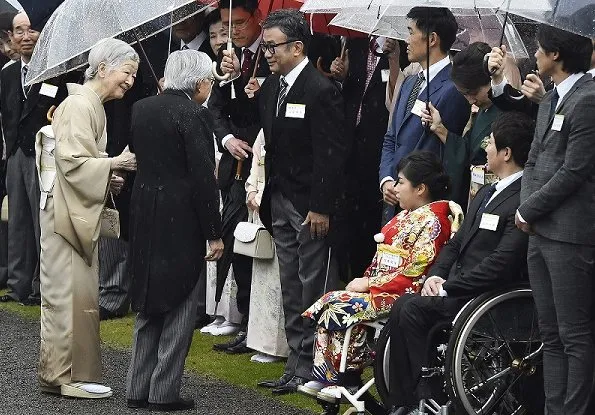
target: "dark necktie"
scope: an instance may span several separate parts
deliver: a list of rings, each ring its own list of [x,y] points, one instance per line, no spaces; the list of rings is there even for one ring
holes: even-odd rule
[[[280,87],[277,105],[276,112],[277,117],[279,114],[280,109],[284,102],[287,95],[288,89],[288,84],[283,77],[281,78],[280,79]]]
[[[425,79],[424,73],[420,71],[417,78],[412,91],[409,97],[407,102],[406,113],[407,114],[410,112],[414,105],[417,99],[421,88],[421,86]]]
[[[242,76],[246,81],[250,76],[250,70],[252,66],[252,62],[253,52],[251,51],[247,48],[246,47],[243,51],[243,61],[241,66],[241,70]]]
[[[556,88],[554,88],[551,99],[549,116],[548,120],[552,119],[556,111],[556,109],[559,99],[559,95]]]
[[[181,49],[182,50],[188,50],[189,48],[187,44],[184,44]]]
[[[30,86],[25,86],[26,78],[26,77],[28,73],[28,65],[24,65],[22,69],[22,87],[25,98],[27,98],[28,94],[30,90]]]
[[[359,108],[357,116],[356,125],[358,125],[361,119],[361,115],[363,100],[363,96],[366,92],[372,77],[376,69],[377,62],[377,58],[374,52],[378,47],[378,44],[375,38],[373,38],[370,45],[370,49],[368,50],[368,54],[366,68],[366,78],[365,82],[364,93],[362,96],[362,101]]]
[[[496,191],[496,185],[494,182],[487,191],[483,198],[479,208],[476,215],[476,218],[480,218],[483,213],[485,210],[488,203],[493,195]]]

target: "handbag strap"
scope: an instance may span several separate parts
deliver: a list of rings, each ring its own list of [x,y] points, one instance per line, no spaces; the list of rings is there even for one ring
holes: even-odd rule
[[[108,201],[109,202],[111,200],[112,205],[114,209],[117,209],[113,195],[114,194],[110,191],[109,191],[107,196],[106,194],[106,204],[105,202],[106,206]]]

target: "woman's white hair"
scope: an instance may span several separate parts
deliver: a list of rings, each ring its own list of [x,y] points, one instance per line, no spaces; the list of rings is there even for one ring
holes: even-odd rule
[[[112,70],[121,66],[127,61],[140,62],[139,56],[135,50],[129,45],[123,41],[111,38],[107,38],[98,42],[90,51],[88,59],[89,66],[85,73],[85,80],[88,81],[94,79],[98,72],[99,67],[101,63],[105,63],[109,70]]]
[[[172,52],[166,63],[164,75],[164,89],[180,90],[186,92],[193,93],[198,82],[212,78],[212,60],[206,53],[193,50],[184,50]]]

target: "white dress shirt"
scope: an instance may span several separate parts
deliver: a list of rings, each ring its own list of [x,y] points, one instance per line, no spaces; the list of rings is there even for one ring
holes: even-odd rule
[[[187,46],[187,49],[196,50],[198,50],[207,39],[207,33],[203,31],[201,31],[194,39],[187,43],[183,41],[181,41],[181,49],[184,49],[184,46]]]

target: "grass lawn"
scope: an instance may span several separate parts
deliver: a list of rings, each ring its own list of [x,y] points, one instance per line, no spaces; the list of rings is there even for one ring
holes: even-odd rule
[[[299,394],[293,394],[279,397],[275,397],[266,390],[256,387],[256,382],[263,379],[271,379],[278,378],[283,372],[284,362],[266,364],[250,362],[251,354],[237,355],[230,355],[214,352],[212,348],[213,344],[225,341],[229,338],[203,335],[199,331],[195,331],[191,348],[186,361],[186,368],[199,375],[218,379],[236,385],[256,390],[260,393],[280,400],[294,406],[315,412],[321,412],[321,407],[313,400]],[[131,313],[125,318],[101,322],[101,338],[103,343],[112,348],[124,350],[131,347],[134,317]],[[39,307],[33,306],[24,306],[13,302],[11,303],[0,303],[0,309],[9,311],[30,319],[39,319]],[[0,291],[0,295],[4,295],[5,291]]]

